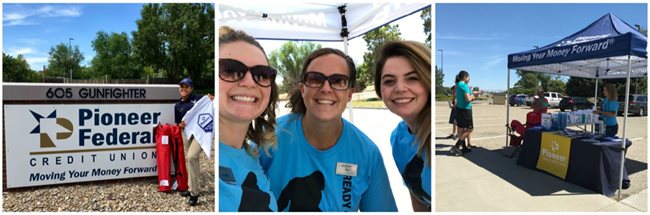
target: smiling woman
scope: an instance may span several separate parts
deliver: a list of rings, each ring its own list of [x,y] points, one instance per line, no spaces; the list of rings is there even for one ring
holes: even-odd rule
[[[263,154],[260,158],[261,165],[272,182],[271,187],[277,201],[279,211],[396,211],[397,209],[381,154],[377,146],[359,129],[341,116],[351,98],[357,73],[353,60],[340,50],[329,48],[322,48],[311,53],[303,63],[300,82],[290,98],[291,113],[279,118],[276,131],[278,146],[270,151],[269,155]]]
[[[276,140],[274,131],[276,103],[278,99],[278,89],[275,82],[276,70],[270,67],[264,51],[257,41],[242,31],[238,31],[224,26],[219,29],[219,129],[220,133],[219,138],[219,211],[224,212],[251,211],[277,211],[276,201],[270,190],[270,183],[257,160],[259,150],[267,149],[275,144]]]
[[[430,153],[431,135],[431,50],[422,43],[411,41],[393,41],[384,44],[380,50],[375,67],[375,90],[378,96],[382,98],[388,109],[393,113],[401,117],[403,121],[398,124],[391,135],[391,145],[393,149],[393,157],[401,175],[410,192],[413,209],[417,211],[431,211],[431,157]]]

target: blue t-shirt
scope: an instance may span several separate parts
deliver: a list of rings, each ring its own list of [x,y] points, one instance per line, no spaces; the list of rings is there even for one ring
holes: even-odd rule
[[[277,211],[277,207],[275,198],[270,191],[271,187],[268,179],[264,173],[257,159],[247,153],[245,149],[237,149],[220,142],[219,145],[219,211],[224,212],[251,211]]]
[[[601,106],[601,111],[604,112],[614,112],[615,114],[619,111],[618,110],[619,105],[617,100],[609,100],[606,98],[602,101]],[[615,116],[611,116],[601,115],[604,121],[605,126],[612,126],[617,124],[616,118],[616,114]]]
[[[180,100],[176,103],[174,108],[175,118],[175,123],[180,123],[185,114],[193,107],[195,103],[203,97],[204,96],[199,96],[191,93],[185,101]]]
[[[270,179],[273,191],[278,202],[278,211],[398,211],[390,186],[387,174],[382,157],[378,148],[369,138],[347,120],[342,119],[343,123],[342,133],[335,146],[323,151],[319,150],[308,143],[303,133],[302,126],[303,114],[291,114],[278,118],[276,128],[276,135],[278,139],[278,147],[271,150],[271,157],[267,157],[264,153],[260,157],[261,165]]]
[[[423,153],[423,158],[417,156],[418,145],[413,143],[416,139],[415,135],[411,134],[406,123],[402,120],[393,131],[391,135],[391,142],[393,157],[403,179],[412,194],[423,204],[431,207],[431,166],[425,163],[425,159],[427,152]]]
[[[456,92],[456,107],[464,109],[471,109],[472,107],[471,102],[467,102],[466,99],[465,95],[466,93],[470,95],[472,95],[472,93],[469,89],[468,85],[465,82],[461,81],[457,83]]]

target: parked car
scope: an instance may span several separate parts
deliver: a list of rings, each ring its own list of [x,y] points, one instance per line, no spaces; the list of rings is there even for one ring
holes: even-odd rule
[[[647,115],[647,96],[643,94],[630,94],[629,97],[628,113],[631,114],[635,114],[640,116]],[[619,96],[618,100],[619,104],[618,114],[622,116],[624,112],[625,96]]]
[[[581,109],[591,109],[594,105],[592,102],[588,101],[588,99],[584,97],[573,97],[567,96],[562,99],[559,104],[560,111],[564,112],[566,110],[571,110],[573,111]]]
[[[546,92],[545,91],[544,96],[548,101],[550,107],[559,107],[559,104],[563,97],[562,94],[555,92]]]
[[[525,101],[526,106],[531,106],[533,102],[538,96],[528,96]]]
[[[508,102],[511,105],[509,106],[513,106],[517,105],[518,106],[525,105],[525,96],[528,96],[524,94],[515,94],[510,96]]]

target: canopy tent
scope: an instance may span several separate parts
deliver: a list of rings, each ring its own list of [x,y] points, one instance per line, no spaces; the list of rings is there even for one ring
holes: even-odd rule
[[[427,8],[431,4],[421,3],[294,3],[253,4],[220,3],[216,15],[220,25],[226,25],[245,32],[258,39],[282,40],[319,41],[338,41],[343,42],[344,52],[348,54],[348,40],[355,38],[384,25]],[[350,101],[348,105],[350,121],[354,121]]]
[[[384,25],[417,12],[430,6],[430,4],[418,3],[348,3],[344,4],[330,3],[293,3],[253,4],[219,3],[217,15],[220,25],[227,25],[237,29],[242,30],[259,39],[284,40],[319,41],[342,41],[355,38]]]
[[[596,79],[596,93],[598,88],[598,79],[627,78],[626,86],[623,128],[623,140],[627,139],[626,135],[630,77],[647,77],[647,37],[636,30],[610,12],[578,32],[561,40],[540,48],[508,55],[508,90],[505,95],[507,99],[510,86],[510,69],[531,71],[559,75]],[[621,156],[621,163],[619,183],[619,201],[621,196],[622,181],[624,164],[624,156]],[[506,124],[509,120],[509,107],[506,103],[507,111]],[[625,148],[625,141],[622,141],[622,148]],[[506,146],[508,140],[506,137]]]

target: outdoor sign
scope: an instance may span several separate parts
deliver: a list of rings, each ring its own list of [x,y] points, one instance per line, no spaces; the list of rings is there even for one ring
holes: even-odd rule
[[[3,83],[3,100],[21,101],[22,100],[35,100],[52,101],[83,100],[87,101],[100,100],[136,100],[140,101],[145,100],[169,100],[171,95],[174,101],[178,95],[177,85],[148,85],[104,84],[100,85],[96,84],[51,84],[29,83]]]
[[[157,175],[155,140],[153,129],[157,124],[174,123],[173,103],[163,104],[59,104],[54,105],[42,104],[33,105],[17,104],[4,104],[5,128],[6,183],[7,188],[101,180],[151,176]]]
[[[540,148],[540,152],[537,164],[537,168],[545,171],[561,178],[565,179],[567,173],[569,162],[571,143],[571,138],[564,136],[551,132],[543,132],[541,142]]]

